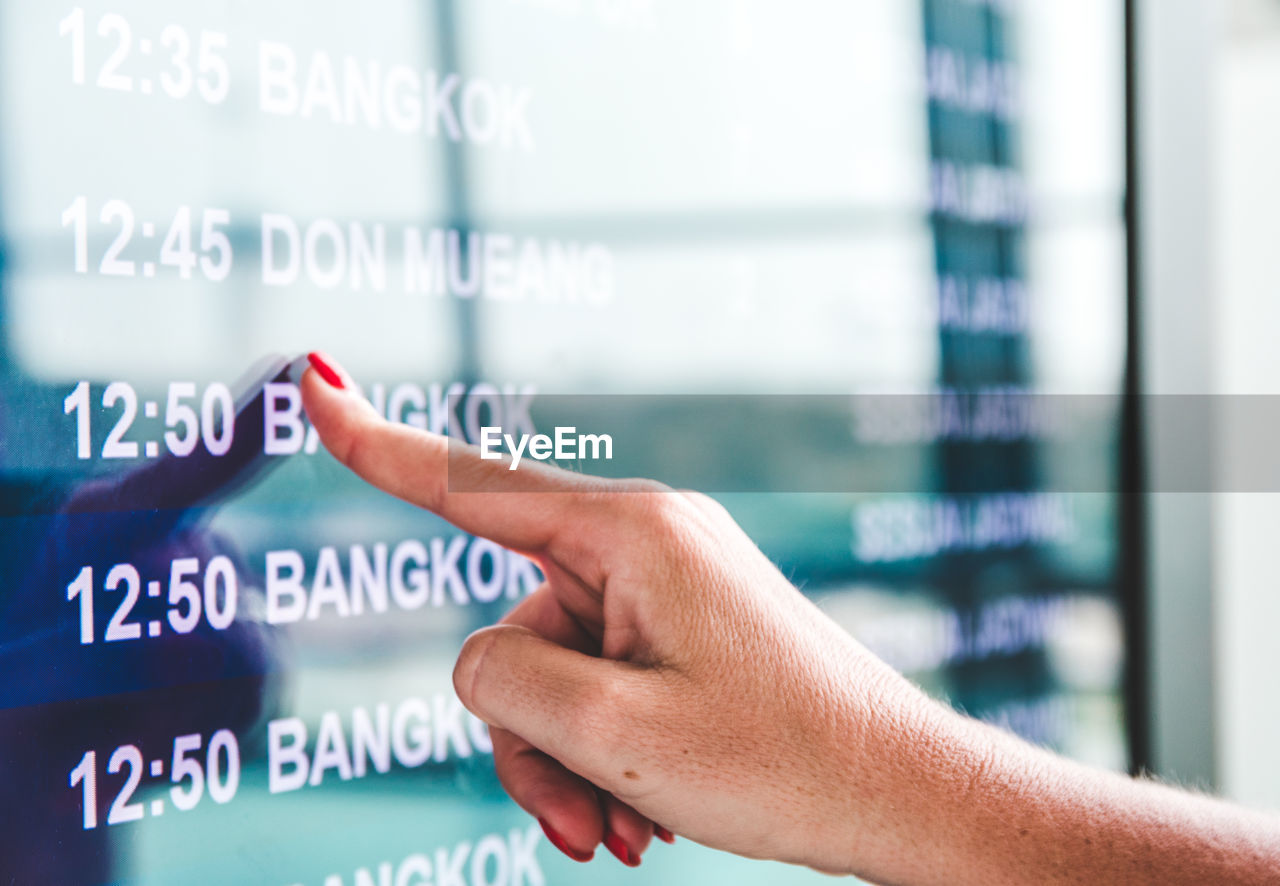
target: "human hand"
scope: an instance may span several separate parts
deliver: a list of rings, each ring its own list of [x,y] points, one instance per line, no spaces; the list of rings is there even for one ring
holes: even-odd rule
[[[920,758],[922,735],[934,741],[950,717],[880,662],[798,593],[717,503],[702,495],[676,492],[646,481],[607,481],[526,461],[516,472],[455,440],[383,420],[354,390],[350,377],[326,365],[325,376],[312,369],[301,380],[305,407],[324,444],[337,458],[376,486],[534,559],[547,581],[495,626],[476,632],[463,645],[453,677],[463,705],[491,725],[497,774],[515,802],[542,820],[550,838],[569,855],[584,861],[601,841],[628,864],[638,864],[658,825],[710,846],[753,857],[793,861],[831,872],[901,873],[902,813],[914,800],[903,784],[919,776],[901,761]]]

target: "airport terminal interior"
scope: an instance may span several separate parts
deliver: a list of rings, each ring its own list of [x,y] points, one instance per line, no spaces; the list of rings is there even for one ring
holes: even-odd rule
[[[485,432],[581,432],[547,457],[577,472],[649,477],[714,496],[801,591],[881,659],[956,709],[1092,766],[1155,775],[1263,808],[1280,808],[1278,529],[1271,398],[1279,394],[1280,5],[1272,0],[695,0],[369,0],[363,3],[16,0],[0,7],[0,573],[0,790],[0,881],[78,884],[261,883],[289,886],[827,882],[810,869],[735,857],[683,840],[648,853],[634,872],[602,853],[584,866],[563,857],[496,780],[489,729],[456,698],[450,674],[461,642],[533,592],[543,579],[530,559],[366,486],[326,453],[304,411],[299,386],[309,350],[335,354],[385,419],[479,445]]]

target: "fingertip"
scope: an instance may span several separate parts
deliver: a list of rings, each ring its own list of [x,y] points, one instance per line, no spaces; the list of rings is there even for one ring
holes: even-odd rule
[[[520,806],[538,818],[544,829],[551,828],[573,852],[565,852],[577,860],[589,860],[605,838],[606,828],[593,785],[565,769],[555,760],[532,749],[519,756],[519,762],[500,775],[504,787]]]
[[[550,825],[545,818],[539,817],[537,820],[548,840],[559,850],[574,861],[583,862],[591,861],[594,857],[595,852],[594,847],[587,851],[579,850],[572,847],[562,835]]]
[[[303,407],[309,420],[314,424],[323,423],[327,414],[339,401],[346,391],[335,388],[323,379],[315,368],[307,367],[302,376],[299,383]]]
[[[303,406],[310,421],[326,448],[340,461],[351,466],[357,437],[374,426],[381,417],[361,394],[359,387],[344,369],[321,352],[312,352],[307,355],[310,365],[304,371],[299,384]]]
[[[333,358],[321,351],[312,351],[307,354],[307,358],[311,366],[320,376],[326,382],[331,386],[338,389],[344,389],[346,385],[339,366]]]
[[[648,847],[654,834],[654,824],[630,806],[611,795],[605,795],[603,800],[606,828],[604,844],[609,851],[624,864],[630,867],[638,866],[644,853]]]
[[[620,861],[629,867],[638,867],[641,862],[641,855],[630,847],[617,833],[611,831],[606,834],[604,842],[605,847]]]
[[[303,372],[299,384],[303,405],[309,417],[314,423],[319,412],[322,418],[326,407],[344,402],[349,391],[345,382],[336,386],[313,365],[309,365]]]
[[[596,787],[563,766],[560,762],[538,750],[517,735],[499,728],[491,730],[495,769],[502,785],[517,804],[538,819],[549,840],[565,854],[577,861],[590,860],[606,829]]]
[[[304,404],[310,410],[311,405],[319,402],[348,404],[354,401],[367,403],[361,395],[360,387],[355,380],[338,361],[323,351],[312,351],[305,354],[309,365],[305,367],[300,383]]]

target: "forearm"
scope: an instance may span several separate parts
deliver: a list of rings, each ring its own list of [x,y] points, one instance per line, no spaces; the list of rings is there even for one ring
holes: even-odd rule
[[[1023,779],[1010,785],[1012,776],[985,778],[973,802],[978,815],[969,844],[971,858],[990,854],[986,883],[1264,884],[1280,882],[1280,822],[1271,817],[1177,789],[1087,767],[1013,741],[1012,748],[995,768],[1023,771]]]
[[[888,883],[933,884],[1121,883],[1126,884],[1259,884],[1280,882],[1280,820],[1176,789],[1086,767],[1032,747],[993,728],[929,704],[914,717],[916,725],[901,742],[891,739],[885,748],[908,759],[877,829],[888,843],[872,850],[856,837],[862,855],[851,864],[853,872]]]

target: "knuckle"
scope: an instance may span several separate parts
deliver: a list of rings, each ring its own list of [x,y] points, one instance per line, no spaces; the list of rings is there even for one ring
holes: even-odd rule
[[[635,478],[621,481],[621,485],[624,491],[645,496],[653,496],[672,493],[674,489],[661,481],[645,478]]]
[[[728,511],[719,501],[707,494],[693,490],[688,490],[683,492],[687,499],[706,514],[718,519],[730,516]]]
[[[622,676],[609,670],[595,679],[586,681],[569,689],[565,707],[567,714],[565,728],[571,740],[577,743],[596,745],[602,741],[611,742],[619,733],[621,723],[629,709],[627,701],[628,691]]]
[[[647,479],[627,479],[605,482],[585,492],[580,500],[584,506],[595,512],[596,519],[611,522],[634,523],[650,531],[665,524],[679,520],[682,509],[690,504],[676,490],[658,481]]]
[[[634,481],[626,496],[626,505],[632,514],[654,526],[661,526],[678,524],[688,518],[687,509],[690,505],[689,501],[675,490],[668,486],[657,481],[647,480]]]
[[[658,481],[648,479],[630,478],[631,479],[609,480],[601,479],[591,485],[585,492],[586,497],[609,509],[622,510],[633,504],[638,500],[672,490]]]

